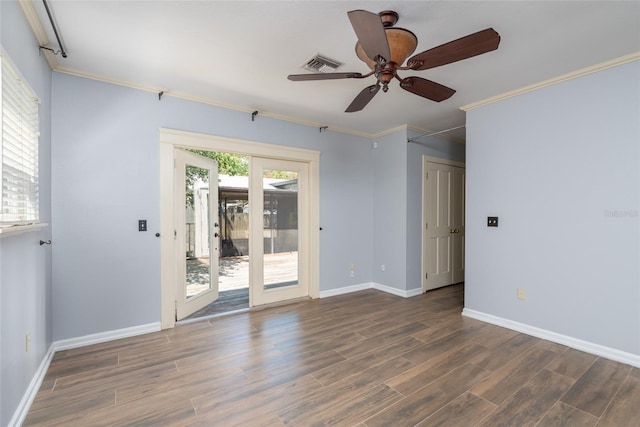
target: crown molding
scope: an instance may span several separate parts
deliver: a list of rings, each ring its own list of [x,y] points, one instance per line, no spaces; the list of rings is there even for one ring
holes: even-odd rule
[[[438,137],[445,140],[456,143],[467,144],[465,139],[449,135],[448,136],[446,132],[442,132],[437,134]],[[409,125],[407,129],[416,132],[424,136],[438,132],[433,130],[421,128],[414,126]],[[432,135],[435,136],[437,135]]]
[[[50,47],[50,41],[38,16],[32,1],[30,0],[18,0],[18,3],[22,10],[39,46]],[[51,51],[40,49],[40,50],[45,57],[50,68],[54,70],[58,68],[59,64],[55,55]]]
[[[431,133],[436,132],[436,131],[432,129],[422,128],[415,126],[411,125],[407,125],[407,129],[421,134],[427,134]]]
[[[185,92],[169,90],[156,86],[140,84],[116,79],[102,75],[92,73],[88,73],[65,67],[58,67],[54,71],[64,74],[85,78],[106,83],[159,94],[158,93],[162,92],[164,96],[168,96],[223,108],[247,113],[251,113],[256,110],[256,107],[247,107],[223,102],[212,98],[199,96]],[[369,133],[333,126],[320,122],[314,122],[269,111],[259,110],[260,116],[294,123],[306,126],[320,128],[337,132],[368,138],[372,138],[376,136]]]
[[[385,130],[378,133],[372,134],[369,135],[369,138],[378,138],[391,134],[401,131],[405,131],[408,129],[408,125],[404,124],[404,125],[397,126],[397,127]]]
[[[473,103],[461,107],[460,109],[466,112],[473,109],[481,107],[513,97],[517,96],[546,87],[584,76],[627,63],[635,61],[640,59],[640,51],[598,64],[584,68],[553,78],[534,84],[498,95]]]

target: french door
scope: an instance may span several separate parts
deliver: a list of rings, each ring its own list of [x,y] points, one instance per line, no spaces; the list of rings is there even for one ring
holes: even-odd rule
[[[176,285],[176,321],[184,318],[218,299],[219,220],[218,215],[218,173],[216,161],[180,149],[175,149],[175,235]]]
[[[250,210],[250,272],[251,292],[250,305],[255,306],[309,296],[309,241],[310,217],[309,178],[308,163],[253,157],[251,161],[249,200]]]
[[[181,160],[178,168],[178,157],[194,158],[188,153],[183,155],[185,147],[208,151],[233,153],[248,157],[251,170],[249,196],[249,210],[254,209],[250,221],[250,233],[257,233],[258,239],[250,239],[250,305],[255,306],[300,297],[319,298],[319,165],[320,153],[312,150],[228,138],[162,128],[160,132],[159,156],[160,170],[160,232],[156,234],[160,239],[161,299],[161,328],[166,329],[176,325],[176,305],[184,305],[186,309],[179,309],[181,317],[216,297],[218,273],[214,269],[219,265],[215,260],[221,250],[216,234],[221,234],[216,227],[218,212],[215,207],[216,187],[215,170],[211,164],[203,165],[191,160]],[[186,164],[209,170],[209,212],[208,233],[211,249],[209,260],[199,258],[197,253],[187,254],[187,199],[189,192],[186,187],[187,173]],[[202,292],[192,296],[187,294],[187,257],[191,261],[200,261],[199,266],[209,281],[204,283]],[[200,184],[193,190],[205,192],[205,184]],[[184,196],[175,196],[180,191],[184,191]],[[195,241],[195,246],[206,239]],[[271,177],[278,177],[274,182]],[[198,235],[205,235],[203,230]]]
[[[425,176],[423,196],[423,215],[425,224],[423,231],[423,291],[437,288],[464,281],[464,263],[465,227],[464,205],[465,195],[465,168],[460,166],[424,160],[424,166]]]

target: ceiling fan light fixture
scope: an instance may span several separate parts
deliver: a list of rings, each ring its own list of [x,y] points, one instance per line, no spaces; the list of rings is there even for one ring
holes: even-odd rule
[[[403,28],[391,27],[387,27],[385,31],[389,47],[391,58],[384,58],[389,62],[393,62],[401,66],[406,60],[415,50],[418,44],[418,40],[414,33]],[[357,42],[355,50],[359,59],[366,63],[369,68],[373,70],[375,68],[376,62],[366,54],[359,41]]]

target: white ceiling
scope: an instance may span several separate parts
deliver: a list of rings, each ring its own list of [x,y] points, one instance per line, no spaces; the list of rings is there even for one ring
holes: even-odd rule
[[[69,57],[56,56],[60,70],[176,94],[186,95],[248,111],[253,111],[370,135],[404,125],[431,131],[443,130],[464,124],[465,118],[462,106],[587,67],[640,51],[640,2],[636,1],[383,1],[77,1],[49,0]],[[288,81],[287,75],[303,73],[301,66],[317,52],[345,64],[338,71],[368,72],[366,65],[358,60],[354,52],[356,37],[347,18],[347,10],[362,9],[377,12],[391,8],[400,14],[398,26],[411,30],[420,39],[416,53],[492,26],[501,36],[501,44],[496,51],[430,70],[398,72],[403,76],[417,75],[456,89],[457,93],[447,101],[436,103],[406,92],[393,81],[387,93],[380,92],[362,112],[344,113],[351,100],[366,86],[374,83],[374,78],[299,82]],[[57,46],[41,1],[33,1],[52,46]],[[458,132],[455,136],[464,138],[464,132]]]

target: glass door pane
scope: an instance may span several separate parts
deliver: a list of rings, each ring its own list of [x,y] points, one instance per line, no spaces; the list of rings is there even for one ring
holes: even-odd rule
[[[273,289],[298,284],[298,175],[297,171],[262,169],[263,187],[263,239],[264,243],[263,264],[264,289]]]
[[[176,319],[180,320],[216,300],[218,296],[219,221],[217,209],[218,201],[218,180],[217,165],[215,161],[177,148],[175,152],[176,167],[175,172],[176,223],[175,228],[175,248],[177,257]]]
[[[187,299],[195,297],[202,293],[212,289],[210,257],[210,240],[211,236],[209,232],[210,215],[209,186],[210,179],[209,170],[195,166],[186,164],[185,193],[185,212],[186,270],[186,295]]]

